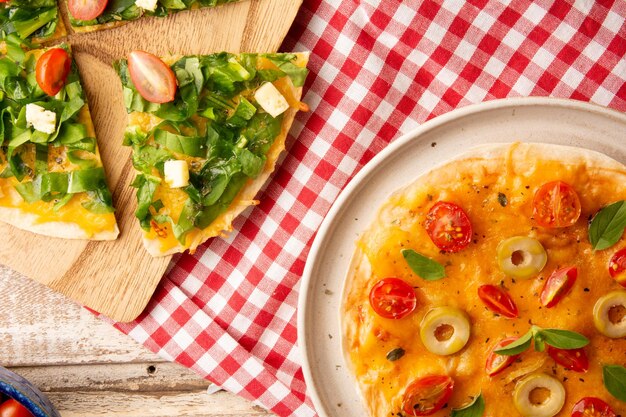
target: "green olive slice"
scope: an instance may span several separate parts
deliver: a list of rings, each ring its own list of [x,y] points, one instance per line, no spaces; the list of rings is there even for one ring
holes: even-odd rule
[[[420,336],[423,343],[428,350],[433,353],[439,355],[450,355],[455,353],[462,349],[466,344],[470,335],[470,322],[466,313],[457,308],[445,306],[435,308],[429,311],[422,320],[420,326]]]
[[[617,338],[626,337],[626,316],[624,313],[626,309],[626,290],[617,290],[609,293],[599,298],[594,306],[593,313],[595,326],[599,332],[608,337],[613,338]]]
[[[521,236],[517,236],[506,239],[500,242],[497,249],[497,259],[499,267],[506,275],[516,278],[529,278],[538,274],[544,267],[547,261],[547,254],[544,248],[538,240],[529,237]]]
[[[565,402],[566,392],[561,382],[555,378],[542,373],[532,373],[517,382],[513,394],[514,405],[521,415],[525,417],[552,417],[559,413]]]

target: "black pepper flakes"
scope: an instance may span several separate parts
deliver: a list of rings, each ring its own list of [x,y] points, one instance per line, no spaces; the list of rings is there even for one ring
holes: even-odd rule
[[[393,362],[394,361],[398,360],[405,355],[405,351],[403,348],[399,347],[394,349],[387,353],[386,358],[388,360]]]
[[[499,192],[497,198],[499,203],[502,207],[506,207],[508,205],[508,201],[507,196],[503,193]]]

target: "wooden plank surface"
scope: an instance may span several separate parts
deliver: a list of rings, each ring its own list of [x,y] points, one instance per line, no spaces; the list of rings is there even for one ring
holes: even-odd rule
[[[104,416],[127,417],[169,417],[173,416],[212,417],[223,416],[236,417],[269,416],[268,412],[234,395],[222,391],[208,395],[207,389],[213,390],[211,384],[191,371],[177,364],[166,362],[108,324],[96,318],[86,310],[62,296],[6,267],[0,267],[0,293],[4,295],[0,307],[0,363],[24,376],[46,393],[64,417]]]
[[[208,9],[179,13],[164,19],[146,18],[114,29],[93,33],[70,35],[69,40],[75,55],[91,109],[100,149],[117,211],[116,215],[121,232],[118,240],[111,242],[91,242],[59,240],[31,234],[0,224],[0,234],[3,238],[0,248],[0,263],[36,280],[118,321],[130,321],[139,315],[149,300],[169,262],[169,258],[152,259],[142,247],[140,230],[133,214],[136,204],[133,190],[128,186],[134,177],[129,149],[120,145],[126,120],[122,97],[122,88],[110,63],[135,49],[147,50],[158,55],[179,54],[204,54],[222,50],[233,51],[273,51],[278,48],[294,19],[302,0],[246,0],[241,2]]]

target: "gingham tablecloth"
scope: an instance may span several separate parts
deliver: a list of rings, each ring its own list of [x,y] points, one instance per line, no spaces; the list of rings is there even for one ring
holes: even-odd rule
[[[299,283],[311,242],[324,216],[342,188],[361,167],[391,141],[429,119],[459,107],[487,100],[514,96],[547,95],[593,102],[626,111],[626,1],[565,1],[444,1],[306,0],[281,50],[312,52],[304,99],[312,111],[299,114],[292,128],[285,156],[279,161],[277,170],[259,196],[260,205],[247,211],[234,222],[235,230],[228,239],[212,239],[195,254],[176,257],[146,311],[135,323],[115,325],[164,358],[181,363],[225,389],[238,394],[282,416],[315,416],[311,402],[307,398],[296,340],[296,311]]]

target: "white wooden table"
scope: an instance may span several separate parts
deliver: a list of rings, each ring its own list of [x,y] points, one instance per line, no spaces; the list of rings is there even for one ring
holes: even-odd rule
[[[111,326],[94,317],[91,313],[67,299],[5,267],[0,264],[0,364],[22,375],[39,387],[52,401],[63,417],[106,416],[126,417],[217,416],[247,417],[271,415],[264,410],[234,395],[221,391],[210,395],[206,392],[211,384],[180,365],[166,362]]]

